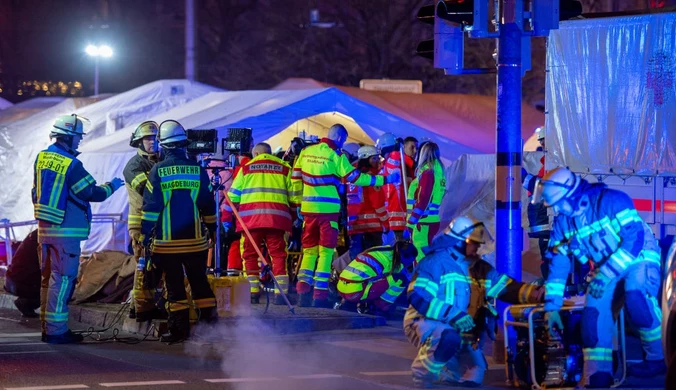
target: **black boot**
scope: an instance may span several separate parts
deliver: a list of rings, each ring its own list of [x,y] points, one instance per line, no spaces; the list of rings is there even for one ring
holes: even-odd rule
[[[190,333],[189,310],[185,309],[177,311],[171,312],[170,311],[167,324],[169,332],[164,334],[160,337],[160,342],[174,343],[183,341],[187,339]]]
[[[186,335],[177,333],[173,333],[169,332],[169,333],[162,334],[160,337],[160,342],[169,343],[169,344],[178,343],[185,341],[187,339]]]
[[[275,305],[279,305],[281,306],[286,305],[286,302],[281,294],[275,294],[273,304]]]
[[[38,315],[35,311],[35,309],[39,308],[39,302],[35,306],[35,301],[31,299],[21,298],[17,298],[14,302],[15,306],[21,313],[23,317],[34,318],[38,317]]]
[[[42,337],[42,341],[51,344],[70,344],[79,343],[83,341],[84,337],[80,334],[73,333],[70,329],[66,333],[59,335],[48,335],[43,333]]]
[[[312,300],[313,302],[312,293],[306,293],[304,294],[299,294],[299,302],[298,306],[301,307],[308,307],[312,306]]]

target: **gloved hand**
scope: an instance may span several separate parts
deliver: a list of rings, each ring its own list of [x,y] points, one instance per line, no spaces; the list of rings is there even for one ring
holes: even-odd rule
[[[411,240],[411,230],[409,228],[405,228],[405,229],[402,234],[403,239],[409,241]]]
[[[130,238],[135,242],[137,243],[141,243],[142,241],[141,236],[142,236],[139,230],[135,229],[129,231]]]
[[[563,332],[564,327],[559,313],[558,311],[551,311],[545,313],[545,317],[547,324],[547,328],[549,332],[552,337],[557,337],[554,331],[555,326],[559,331],[559,332]]]
[[[401,183],[401,174],[399,170],[395,171],[389,175],[385,176],[384,183],[387,184],[397,184]]]
[[[233,224],[229,221],[224,221],[226,222],[222,222],[222,226],[224,230],[225,234],[226,233],[231,229],[232,225]]]
[[[465,313],[460,316],[457,320],[453,321],[452,325],[458,332],[462,333],[466,333],[472,330],[475,326],[473,318],[469,314]]]
[[[591,296],[595,298],[600,298],[604,294],[606,287],[611,279],[601,272],[598,272],[589,284],[588,291]]]
[[[109,183],[111,187],[113,192],[114,192],[118,189],[124,185],[124,181],[121,179],[117,177],[113,179],[109,182]]]
[[[151,238],[152,237],[141,234],[140,238],[142,243],[144,247],[149,247],[151,242]]]

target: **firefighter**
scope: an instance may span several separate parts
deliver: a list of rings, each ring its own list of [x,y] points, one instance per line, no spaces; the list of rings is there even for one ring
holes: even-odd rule
[[[432,142],[426,142],[421,146],[418,164],[414,179],[409,188],[407,204],[408,208],[407,228],[404,232],[404,239],[412,238],[413,243],[419,251],[418,261],[424,256],[424,252],[438,231],[440,220],[439,209],[445,192],[446,182],[444,174],[444,167],[440,159],[440,153],[438,145]]]
[[[130,146],[136,149],[136,154],[129,160],[124,169],[123,173],[129,201],[128,228],[129,235],[131,239],[134,256],[137,262],[143,254],[143,247],[140,239],[141,231],[141,217],[143,202],[143,195],[150,169],[158,162],[158,155],[157,134],[159,125],[152,121],[147,121],[140,124],[134,131],[130,140]],[[135,318],[137,322],[142,322],[163,316],[154,301],[154,286],[149,286],[146,280],[146,272],[136,269],[134,276],[134,282],[132,292],[133,307],[130,311],[130,317]]]
[[[285,300],[281,294],[288,288],[288,276],[286,270],[286,261],[287,253],[285,234],[291,230],[299,198],[293,191],[291,180],[292,167],[280,159],[272,155],[270,144],[260,143],[253,148],[253,159],[244,165],[234,180],[228,194],[229,198],[237,208],[242,221],[237,221],[237,232],[243,232],[242,222],[248,228],[254,241],[244,238],[243,256],[250,287],[252,303],[258,303],[260,295],[260,272],[258,256],[254,246],[264,244],[272,261],[272,272],[283,291],[279,291],[275,285],[275,305],[285,305]],[[232,209],[226,204],[225,209],[227,221],[232,213]]]
[[[385,191],[380,187],[360,187],[353,184],[347,184],[347,231],[350,238],[350,245],[349,250],[351,259],[355,259],[360,252],[375,246],[381,246],[383,242],[383,233],[389,232],[389,227],[385,202]],[[377,175],[380,168],[380,161],[377,149],[373,146],[362,146],[358,152],[358,160],[352,165],[363,173]]]
[[[389,229],[393,232],[396,239],[402,239],[406,226],[406,198],[404,192],[403,185],[409,186],[414,176],[414,159],[405,153],[404,162],[406,166],[406,183],[389,184],[384,187],[386,196]],[[395,136],[391,133],[385,133],[377,140],[376,145],[384,159],[382,170],[382,174],[389,175],[395,172],[401,172],[401,157],[399,145]],[[409,142],[409,151],[411,145]]]
[[[386,313],[394,303],[397,298],[406,288],[410,280],[417,251],[415,247],[407,241],[397,241],[391,246],[379,246],[368,249],[356,256],[340,274],[337,289],[342,298],[347,302],[373,304],[378,312]]]
[[[203,228],[204,223],[212,238],[215,233],[216,216],[216,205],[210,190],[210,182],[206,171],[195,162],[187,158],[186,149],[188,142],[186,132],[179,122],[168,120],[163,122],[159,128],[158,138],[163,157],[150,171],[144,194],[141,231],[144,246],[152,244],[153,260],[163,271],[167,290],[168,326],[169,332],[160,336],[163,342],[179,342],[189,337],[189,309],[184,280],[184,274],[190,285],[193,303],[197,310],[200,322],[213,322],[216,318],[215,299],[206,277],[206,266],[209,244]]]
[[[38,153],[34,167],[34,179],[32,193],[32,199],[34,206],[34,216],[38,223],[38,241],[40,245],[40,260],[42,265],[41,304],[42,341],[49,343],[76,343],[83,341],[83,336],[70,331],[68,327],[68,301],[72,295],[80,259],[80,242],[88,238],[92,216],[90,202],[102,202],[111,196],[124,182],[117,177],[99,187],[77,158],[79,145],[84,135],[83,121],[76,114],[59,116],[55,121],[49,137],[56,141],[46,149]]]
[[[477,387],[481,385],[487,365],[482,352],[482,346],[486,336],[493,338],[496,313],[494,300],[498,299],[512,303],[539,303],[544,292],[542,287],[521,283],[499,273],[488,263],[477,256],[478,249],[490,237],[483,223],[467,217],[457,217],[427,249],[426,256],[418,264],[408,289],[409,306],[404,319],[404,329],[407,339],[418,348],[418,353],[412,364],[414,386],[421,388],[432,387],[436,384],[465,387]]]
[[[623,192],[611,189],[601,183],[591,184],[564,167],[559,167],[547,173],[539,183],[533,201],[542,200],[547,207],[552,207],[555,215],[548,251],[549,274],[545,284],[546,290],[545,310],[547,315],[550,331],[554,332],[554,327],[563,328],[558,310],[562,307],[565,286],[573,259],[584,264],[590,262],[594,265],[593,278],[588,286],[581,322],[581,328],[585,365],[581,384],[592,388],[609,387],[613,384],[613,361],[612,354],[614,318],[613,309],[622,301],[631,321],[638,330],[646,359],[628,368],[628,374],[641,377],[652,377],[665,372],[661,339],[661,309],[657,300],[661,278],[660,248],[651,230],[638,214],[631,199]]]
[[[530,202],[527,207],[527,216],[529,224],[528,233],[529,238],[537,238],[542,261],[541,266],[541,273],[543,278],[547,279],[547,264],[545,260],[551,230],[548,212],[546,207],[541,203],[536,203]],[[541,167],[536,176],[529,173],[522,167],[522,187],[528,191],[530,197],[532,197],[537,180],[542,178],[545,173],[545,154],[540,158]],[[538,140],[540,144],[539,151],[545,151],[545,132],[543,126],[536,129]]]
[[[400,181],[400,175],[396,173],[385,177],[361,173],[351,165],[345,155],[340,152],[348,136],[347,130],[339,123],[329,129],[327,138],[323,138],[320,143],[307,147],[302,150],[295,163],[292,175],[295,191],[302,192],[302,201],[299,213],[304,220],[304,229],[302,238],[303,256],[298,276],[297,290],[300,295],[300,306],[308,306],[312,303],[315,307],[330,307],[328,300],[328,280],[330,276],[332,259],[337,242],[338,227],[341,205],[338,189],[343,181],[360,186],[379,186]],[[310,294],[314,284],[314,292]]]

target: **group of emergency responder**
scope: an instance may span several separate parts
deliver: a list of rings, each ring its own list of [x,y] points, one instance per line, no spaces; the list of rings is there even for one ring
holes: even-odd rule
[[[274,304],[285,304],[282,293],[289,288],[286,239],[298,220],[302,225],[302,256],[295,284],[299,306],[329,307],[329,282],[338,236],[341,207],[346,207],[351,262],[340,272],[336,287],[344,302],[368,303],[385,312],[406,289],[408,305],[404,320],[405,335],[419,350],[411,368],[415,387],[450,386],[480,387],[487,365],[481,349],[487,338],[495,338],[496,299],[512,303],[543,303],[550,332],[564,330],[560,316],[571,260],[594,265],[583,311],[582,332],[585,365],[581,386],[606,388],[613,383],[612,329],[618,304],[623,303],[632,323],[638,329],[645,355],[644,361],[629,368],[632,376],[655,376],[665,371],[660,340],[660,307],[656,300],[660,283],[660,256],[656,240],[627,195],[600,184],[591,184],[565,168],[554,169],[528,185],[530,177],[524,173],[524,184],[532,194],[533,202],[553,211],[556,217],[542,252],[547,271],[543,285],[521,283],[498,272],[477,254],[481,245],[492,239],[484,223],[462,215],[441,229],[439,209],[447,188],[438,145],[428,141],[419,146],[416,139],[397,140],[392,134],[384,134],[374,146],[360,146],[352,163],[345,152],[348,133],[342,125],[334,125],[319,143],[305,147],[290,163],[272,154],[270,144],[258,143],[234,173],[227,200],[216,206],[207,171],[186,155],[188,141],[185,129],[177,121],[145,122],[136,127],[129,144],[138,151],[123,170],[129,197],[129,231],[135,256],[140,259],[151,250],[153,264],[161,271],[167,291],[168,333],[161,338],[172,343],[190,337],[189,304],[184,279],[190,284],[192,306],[198,310],[200,323],[217,322],[216,301],[206,276],[208,249],[213,243],[217,222],[227,230],[250,231],[233,250],[242,256],[227,260],[230,266],[245,270],[250,281],[252,301],[260,295],[259,259],[255,246],[264,246],[278,282]],[[81,116],[69,115],[58,117],[49,136],[56,141],[38,155],[35,161],[33,199],[42,267],[41,302],[42,340],[49,343],[76,343],[83,337],[68,330],[68,300],[72,294],[79,264],[80,242],[88,237],[91,219],[90,202],[102,202],[123,185],[119,177],[99,186],[75,157],[85,131]],[[156,305],[154,293],[159,277],[148,283],[150,267],[138,268],[132,292],[135,318],[141,322],[162,316]],[[216,221],[216,207],[222,207],[222,220]]]

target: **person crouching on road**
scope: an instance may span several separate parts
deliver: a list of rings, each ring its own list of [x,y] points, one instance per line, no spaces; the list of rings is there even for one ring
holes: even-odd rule
[[[76,114],[59,116],[54,123],[49,137],[56,141],[46,149],[38,153],[35,163],[32,196],[35,218],[38,222],[38,242],[40,246],[39,254],[42,267],[41,298],[42,341],[55,344],[77,343],[83,341],[83,336],[72,332],[68,327],[68,301],[72,295],[80,261],[80,242],[88,239],[91,225],[91,211],[90,202],[101,202],[107,199],[124,184],[120,178],[115,178],[110,182],[99,186],[77,158],[79,145],[84,135],[84,127],[82,121]]]
[[[158,134],[159,144],[162,149],[163,159],[151,169],[145,189],[142,213],[141,231],[143,244],[146,248],[152,243],[153,261],[163,269],[167,291],[168,309],[168,332],[160,337],[163,342],[179,342],[189,337],[190,326],[189,319],[189,308],[184,281],[184,274],[188,280],[192,294],[192,300],[197,310],[200,322],[210,323],[216,320],[216,301],[206,275],[206,267],[209,244],[204,234],[203,223],[207,228],[212,238],[216,232],[216,205],[210,189],[210,182],[206,171],[197,162],[187,159],[186,148],[188,142],[186,132],[178,122],[169,119],[160,125]]]
[[[419,350],[412,364],[414,387],[429,388],[436,384],[452,386],[477,387],[482,384],[487,365],[482,352],[482,346],[486,335],[493,337],[496,312],[494,305],[496,298],[511,303],[540,303],[544,294],[544,288],[518,282],[497,272],[490,264],[478,257],[477,251],[489,235],[483,223],[467,217],[457,217],[432,243],[425,256],[417,265],[413,279],[408,288],[409,307],[404,318],[404,329],[406,336]]]
[[[374,304],[376,313],[387,313],[398,297],[407,287],[411,277],[417,251],[415,247],[408,241],[397,241],[391,246],[379,246],[371,248],[357,255],[340,274],[337,288],[340,295],[345,301],[360,304]]]
[[[362,187],[349,183],[347,187],[347,229],[350,240],[349,250],[351,259],[355,259],[359,253],[372,247],[383,245],[383,233],[389,232],[388,216],[385,203],[385,192],[383,187]],[[361,146],[358,151],[358,160],[354,162],[353,166],[363,173],[374,175],[378,174],[380,167],[379,153],[374,146]]]
[[[258,143],[253,150],[254,158],[244,165],[232,184],[228,193],[229,198],[237,209],[241,218],[237,223],[237,232],[243,232],[242,222],[248,228],[254,241],[253,243],[245,234],[243,256],[250,287],[252,303],[258,303],[260,296],[260,275],[259,258],[254,246],[264,244],[272,261],[272,271],[282,291],[275,286],[275,294],[274,305],[284,305],[285,301],[282,295],[287,288],[289,282],[286,268],[287,246],[284,233],[291,232],[293,219],[298,206],[299,196],[293,192],[291,177],[292,169],[290,165],[271,154],[271,146],[266,143]],[[233,213],[229,205],[225,205],[226,222]],[[226,229],[230,228],[229,224],[223,223]]]

